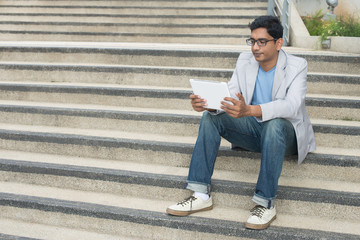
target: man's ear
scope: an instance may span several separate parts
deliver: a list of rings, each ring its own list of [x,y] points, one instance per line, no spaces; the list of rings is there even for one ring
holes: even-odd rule
[[[284,42],[283,38],[279,38],[276,42],[275,44],[277,51],[281,51],[280,50]]]

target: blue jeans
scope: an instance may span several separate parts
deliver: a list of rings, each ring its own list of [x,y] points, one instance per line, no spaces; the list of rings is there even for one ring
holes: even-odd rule
[[[265,122],[259,122],[253,117],[245,117],[237,119],[231,117],[225,113],[217,115],[211,115],[209,112],[205,111],[201,120],[197,141],[193,153],[190,165],[187,183],[185,188],[194,191],[210,194],[211,179],[214,169],[215,162],[222,137],[235,145],[247,150],[261,153],[261,165],[254,195],[252,200],[258,204],[268,208],[273,207],[278,187],[278,180],[280,176],[282,168],[284,156],[287,154],[297,154],[297,144],[295,132],[293,126],[288,120],[279,118],[270,120]]]

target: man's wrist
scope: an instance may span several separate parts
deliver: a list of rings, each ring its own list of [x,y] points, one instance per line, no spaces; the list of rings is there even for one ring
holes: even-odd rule
[[[263,116],[262,115],[262,113],[260,105],[247,105],[247,107],[246,116],[259,117]]]

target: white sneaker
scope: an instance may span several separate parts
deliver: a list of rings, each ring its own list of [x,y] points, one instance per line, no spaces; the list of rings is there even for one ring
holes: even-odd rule
[[[258,205],[251,210],[250,209],[251,214],[246,223],[245,222],[245,227],[251,229],[255,229],[259,230],[266,229],[270,224],[270,223],[276,219],[276,211],[275,207],[271,209]]]
[[[166,212],[171,215],[182,216],[186,216],[193,213],[201,211],[211,210],[213,207],[212,197],[211,197],[206,201],[205,201],[198,197],[199,198],[192,196],[174,205],[170,206],[166,209]]]

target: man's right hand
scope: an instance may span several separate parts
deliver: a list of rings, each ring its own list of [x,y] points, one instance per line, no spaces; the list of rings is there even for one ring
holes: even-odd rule
[[[202,112],[206,110],[212,111],[216,111],[213,109],[208,109],[206,108],[207,104],[206,100],[201,98],[200,96],[191,94],[190,97],[192,106],[194,110],[198,112]]]

